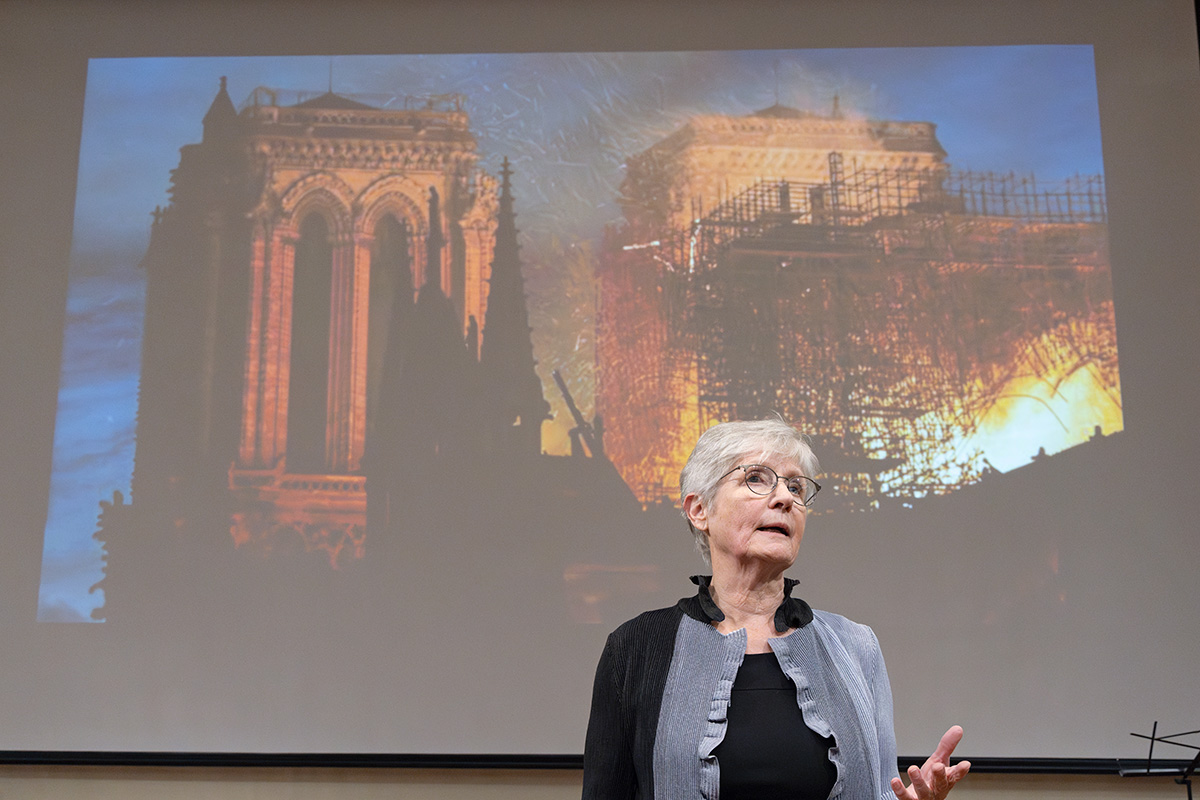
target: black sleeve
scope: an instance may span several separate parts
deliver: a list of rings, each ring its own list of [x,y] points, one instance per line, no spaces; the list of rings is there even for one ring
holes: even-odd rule
[[[582,799],[587,800],[631,800],[637,796],[637,783],[632,750],[633,727],[623,708],[621,686],[621,678],[625,673],[623,648],[616,641],[616,633],[609,637],[599,661],[594,682],[591,708],[585,743]]]

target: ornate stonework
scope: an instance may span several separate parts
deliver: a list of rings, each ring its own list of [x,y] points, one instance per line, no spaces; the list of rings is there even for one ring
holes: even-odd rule
[[[477,168],[476,144],[460,97],[406,98],[395,108],[379,108],[333,93],[284,101],[282,92],[257,88],[240,112],[233,107],[223,83],[206,117],[203,142],[185,146],[172,182],[172,204],[157,217],[147,258],[147,354],[143,370],[135,485],[156,503],[218,475],[231,499],[232,535],[239,545],[298,532],[333,560],[361,554],[366,513],[363,462],[370,436],[371,403],[378,403],[388,347],[403,341],[405,318],[426,281],[434,281],[451,307],[460,338],[471,330],[477,347],[486,313],[497,204],[496,181]],[[437,231],[430,224],[431,197],[438,203]]]
[[[240,114],[248,148],[264,178],[259,219],[252,248],[250,313],[241,448],[229,481],[232,490],[252,501],[276,508],[281,526],[338,508],[329,521],[359,542],[367,503],[361,481],[346,483],[337,477],[360,473],[367,439],[367,411],[369,363],[372,258],[377,254],[376,233],[387,218],[406,232],[408,282],[414,298],[428,276],[437,276],[442,292],[452,300],[463,334],[484,316],[493,243],[488,216],[495,207],[495,182],[475,169],[475,143],[459,101],[453,109],[381,110],[330,94],[297,106],[283,107],[268,102],[251,104]],[[294,305],[292,276],[302,221],[315,214],[322,216],[333,249],[324,474],[296,474],[287,468],[287,420],[291,359],[287,342]],[[441,251],[441,263],[428,265],[424,242],[431,233],[425,204],[432,190],[446,200],[440,237],[450,245]],[[235,541],[251,537],[251,530],[240,531],[235,517]],[[253,480],[266,471],[275,477],[265,485]],[[261,536],[265,522],[253,526]],[[320,485],[320,491],[296,488]]]

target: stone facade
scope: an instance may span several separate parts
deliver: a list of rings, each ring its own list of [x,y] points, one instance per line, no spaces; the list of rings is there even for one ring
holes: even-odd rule
[[[367,510],[363,462],[388,360],[387,351],[422,288],[431,281],[449,302],[461,344],[471,332],[477,350],[486,314],[497,207],[497,181],[477,168],[477,149],[460,96],[442,96],[406,102],[398,109],[377,108],[333,93],[287,104],[273,91],[258,88],[240,111],[235,110],[223,83],[204,121],[204,141],[184,147],[172,180],[172,204],[157,215],[146,259],[147,303],[134,499],[161,502],[179,493],[190,497],[232,490],[228,509],[238,544],[266,539],[282,528],[329,552],[335,563],[348,548],[360,554]]]

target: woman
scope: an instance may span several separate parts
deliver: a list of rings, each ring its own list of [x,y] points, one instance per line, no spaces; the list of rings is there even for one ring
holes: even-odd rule
[[[963,733],[951,727],[923,767],[910,766],[908,787],[897,775],[890,687],[879,646],[871,629],[827,612],[816,611],[790,594],[796,582],[783,576],[796,559],[809,507],[818,491],[816,458],[800,433],[779,419],[719,424],[702,434],[681,475],[681,507],[713,576],[694,577],[699,592],[670,608],[646,612],[611,633],[598,665],[585,749],[584,798],[661,800],[705,797],[723,800],[790,798],[877,800],[895,795],[900,800],[940,800],[969,771],[969,761],[950,767],[947,762]]]

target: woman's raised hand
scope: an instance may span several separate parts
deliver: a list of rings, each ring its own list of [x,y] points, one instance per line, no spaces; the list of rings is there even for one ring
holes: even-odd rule
[[[892,778],[891,787],[898,800],[943,800],[956,783],[970,771],[970,762],[964,760],[953,766],[948,766],[948,760],[963,736],[963,729],[957,725],[950,728],[942,737],[936,749],[920,768],[913,764],[907,769],[910,785],[906,788],[901,778]]]

